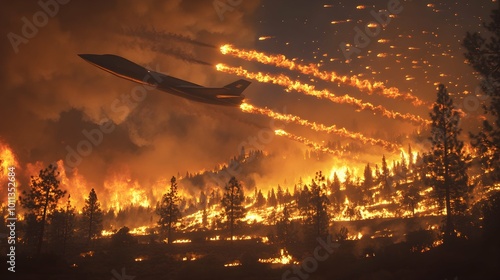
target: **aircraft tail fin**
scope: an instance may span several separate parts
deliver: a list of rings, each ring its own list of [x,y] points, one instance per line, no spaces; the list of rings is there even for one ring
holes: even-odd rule
[[[225,86],[223,87],[229,90],[229,94],[238,96],[249,86],[251,82],[248,81],[243,79],[239,79],[241,80],[236,81]]]

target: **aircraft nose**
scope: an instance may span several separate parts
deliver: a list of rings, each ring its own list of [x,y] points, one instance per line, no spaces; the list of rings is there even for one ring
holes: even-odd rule
[[[100,55],[90,54],[78,54],[78,56],[79,56],[83,59],[89,62],[96,63],[97,63],[97,59],[99,56]]]

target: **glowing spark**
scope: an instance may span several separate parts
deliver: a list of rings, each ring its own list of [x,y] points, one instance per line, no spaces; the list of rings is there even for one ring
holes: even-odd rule
[[[377,93],[378,94],[388,98],[399,99],[409,101],[415,106],[426,105],[426,103],[410,93],[400,93],[398,88],[392,87],[388,88],[381,82],[371,82],[368,80],[362,80],[355,76],[341,76],[335,72],[321,71],[315,64],[303,65],[286,58],[284,55],[270,55],[252,50],[246,50],[238,49],[229,44],[227,44],[220,47],[220,53],[229,55],[250,61],[256,61],[263,64],[267,64],[298,71],[306,75],[312,75],[322,80],[339,83],[355,87],[369,94]]]

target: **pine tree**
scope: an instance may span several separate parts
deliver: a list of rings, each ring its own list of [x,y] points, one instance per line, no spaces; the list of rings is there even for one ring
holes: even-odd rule
[[[257,193],[257,194],[254,206],[257,207],[261,207],[265,205],[266,204],[266,200],[264,196],[263,195],[261,190],[260,189]]]
[[[459,127],[460,115],[455,108],[449,95],[444,85],[439,85],[437,100],[433,105],[433,109],[430,115],[432,120],[430,141],[432,145],[430,153],[425,156],[425,161],[427,164],[430,185],[433,187],[435,196],[446,211],[445,239],[449,240],[454,233],[453,215],[462,214],[467,201],[469,191],[466,159],[463,150],[463,142],[458,139],[461,131]]]
[[[180,205],[180,200],[177,189],[177,184],[175,176],[173,176],[170,181],[170,186],[167,192],[163,196],[161,202],[157,205],[156,212],[160,217],[157,223],[163,231],[166,231],[167,235],[167,241],[170,245],[172,241],[172,233],[176,226],[177,221],[181,218]]]
[[[285,204],[284,203],[284,192],[280,185],[278,184],[276,195],[277,201],[279,205]]]
[[[341,183],[339,178],[336,171],[335,173],[334,171],[333,180],[330,186],[330,190],[331,194],[330,199],[333,203],[337,204],[341,204],[342,203],[341,192],[340,187],[341,189]]]
[[[56,178],[59,174],[57,167],[51,164],[46,169],[40,170],[38,177],[31,177],[30,189],[29,192],[23,191],[20,200],[22,206],[28,210],[28,215],[31,215],[40,227],[38,233],[37,254],[41,253],[43,241],[44,241],[44,233],[48,218],[55,210],[59,201],[67,192],[59,189],[60,181]]]
[[[318,237],[323,237],[328,234],[329,218],[328,210],[329,200],[326,194],[326,189],[325,178],[321,171],[316,172],[315,178],[312,181],[309,190],[306,185],[301,198],[302,202],[298,206],[300,214],[304,217],[304,225],[307,239],[312,239]]]
[[[245,212],[246,210],[243,205],[244,197],[242,187],[235,177],[232,177],[226,185],[224,194],[221,203],[224,210],[224,215],[226,219],[228,228],[229,228],[232,242],[234,236],[234,230],[239,221],[245,216]]]
[[[372,170],[369,164],[369,163],[365,166],[364,173],[364,179],[363,184],[365,189],[369,189],[373,187],[373,175]]]
[[[85,204],[82,210],[82,220],[84,228],[86,232],[87,238],[87,242],[90,243],[91,239],[96,236],[99,236],[102,229],[102,222],[103,214],[95,191],[92,187],[88,197],[85,200]]]
[[[383,196],[386,198],[390,196],[391,192],[391,185],[389,181],[390,173],[386,160],[385,155],[383,155],[382,160],[382,164],[380,178]]]
[[[483,123],[483,128],[478,134],[471,134],[472,144],[476,149],[485,170],[484,174],[494,181],[486,184],[491,184],[500,181],[500,44],[498,44],[500,37],[500,3],[499,8],[492,11],[491,18],[491,22],[483,24],[488,33],[482,33],[478,32],[470,33],[469,31],[463,41],[463,45],[467,50],[465,56],[468,62],[483,78],[481,85],[482,92],[485,94],[484,99],[488,102],[484,102],[483,106],[485,113],[491,115]],[[477,99],[472,101],[480,102]]]
[[[285,205],[279,218],[276,224],[277,239],[280,244],[285,248],[289,248],[289,246],[297,241],[297,230],[293,221],[290,213],[289,206]]]
[[[76,216],[75,214],[76,208],[71,205],[70,195],[68,195],[68,200],[65,208],[61,208],[54,211],[51,215],[50,233],[52,242],[55,246],[55,250],[60,250],[63,255],[65,254],[68,242],[72,239],[74,233],[75,227],[75,222]]]
[[[268,206],[272,207],[276,207],[278,202],[275,193],[274,188],[271,188],[271,189],[268,194],[267,203]]]
[[[415,185],[412,184],[408,186],[403,191],[402,197],[403,196],[402,202],[402,206],[407,208],[412,212],[412,216],[415,216],[415,211],[418,205],[422,198],[419,192],[419,188]]]
[[[407,183],[408,170],[408,166],[406,160],[406,159],[403,152],[401,154],[401,159],[400,170],[401,176],[405,184],[406,183]]]

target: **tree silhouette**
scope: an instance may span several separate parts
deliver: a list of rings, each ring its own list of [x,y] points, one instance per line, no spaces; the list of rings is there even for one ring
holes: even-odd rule
[[[469,190],[466,159],[463,150],[463,142],[458,139],[461,131],[459,127],[460,116],[458,111],[456,110],[448,93],[444,85],[439,85],[439,89],[437,95],[437,99],[430,114],[432,120],[430,141],[432,145],[430,153],[425,156],[425,160],[427,164],[430,185],[434,188],[434,195],[442,207],[443,203],[446,211],[445,240],[450,239],[454,233],[453,215],[463,213],[468,197]]]
[[[364,172],[364,180],[362,186],[363,190],[363,194],[365,202],[369,202],[371,200],[372,196],[372,190],[371,190],[374,185],[374,180],[372,170],[369,164],[368,163],[365,167]]]
[[[64,256],[66,252],[67,245],[73,236],[75,228],[75,219],[76,221],[75,208],[71,204],[70,195],[68,195],[67,203],[65,208],[62,207],[54,211],[51,215],[50,233],[52,241],[55,245],[55,249],[60,250]]]
[[[383,196],[384,198],[388,198],[390,196],[391,192],[391,185],[389,181],[390,177],[390,173],[386,160],[385,155],[383,155],[382,160],[381,174],[381,179]]]
[[[244,197],[241,185],[234,176],[232,177],[226,185],[224,194],[222,199],[221,204],[224,210],[224,214],[230,231],[231,239],[232,241],[234,237],[234,229],[236,225],[245,215],[245,209],[242,204],[244,200]]]
[[[177,184],[175,176],[173,176],[170,181],[170,186],[168,192],[164,194],[161,201],[157,206],[156,212],[160,217],[158,224],[162,229],[167,232],[167,241],[170,245],[172,241],[172,231],[175,230],[176,224],[181,217],[179,206],[180,199],[178,193],[177,188]]]
[[[326,189],[325,178],[320,170],[319,172],[316,172],[315,178],[312,180],[310,188],[305,187],[302,195],[301,196],[302,202],[298,205],[299,211],[304,220],[304,224],[306,232],[306,239],[312,239],[318,237],[325,237],[328,233],[329,219],[328,210],[329,200],[326,193]]]
[[[276,207],[278,203],[278,202],[277,198],[275,194],[274,188],[270,188],[272,189],[268,192],[267,203],[267,205],[271,207]]]
[[[257,208],[265,206],[266,202],[266,200],[264,196],[263,195],[261,190],[260,189],[257,193],[256,199],[255,200],[254,207],[258,207]]]
[[[484,174],[496,182],[500,181],[500,44],[498,44],[500,37],[500,8],[492,11],[491,18],[491,22],[484,24],[485,29],[489,32],[485,35],[479,32],[467,33],[463,41],[463,45],[467,50],[465,56],[468,62],[483,78],[480,86],[488,102],[483,102],[483,107],[486,113],[490,115],[490,119],[483,120],[483,128],[478,134],[470,134],[473,139],[472,144],[476,149],[485,170]],[[476,100],[469,100],[478,102],[477,98]],[[488,38],[485,36],[492,36]]]
[[[341,187],[341,183],[339,178],[336,172],[334,172],[333,179],[330,186],[330,195],[329,199],[331,203],[333,206],[333,211],[334,215],[340,215],[341,213],[341,207],[343,202],[342,198],[342,194],[340,189]]]
[[[422,198],[419,192],[419,188],[415,185],[413,184],[409,184],[406,189],[403,190],[403,191],[402,197],[403,196],[402,202],[403,206],[408,208],[412,213],[412,216],[415,216],[415,210],[417,207]]]
[[[44,233],[47,222],[47,219],[53,212],[56,208],[59,200],[65,195],[66,191],[59,189],[60,182],[56,179],[59,174],[57,167],[51,164],[46,169],[40,170],[39,175],[36,177],[31,176],[30,188],[29,192],[23,191],[20,200],[22,206],[28,210],[28,215],[31,215],[34,220],[39,223],[39,227],[37,248],[37,254],[41,253],[43,241],[44,241]]]
[[[293,221],[291,218],[291,215],[288,204],[283,207],[282,213],[280,213],[278,220],[276,224],[276,230],[277,234],[276,234],[278,242],[285,248],[290,249],[291,244],[295,243],[297,240],[297,230]]]
[[[100,203],[98,200],[95,190],[92,188],[87,199],[85,199],[85,204],[82,210],[82,221],[87,234],[87,242],[89,243],[93,237],[100,235],[102,228],[102,219],[103,215],[100,207]]]

